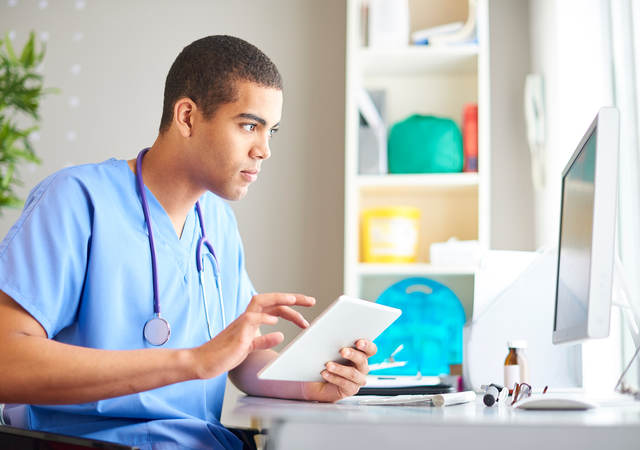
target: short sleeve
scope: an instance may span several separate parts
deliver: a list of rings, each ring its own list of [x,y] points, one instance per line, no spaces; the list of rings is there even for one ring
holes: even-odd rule
[[[44,327],[50,339],[73,322],[82,293],[90,242],[92,215],[90,196],[80,181],[67,172],[61,171],[44,180],[29,195],[22,214],[0,245],[0,289],[16,301]]]

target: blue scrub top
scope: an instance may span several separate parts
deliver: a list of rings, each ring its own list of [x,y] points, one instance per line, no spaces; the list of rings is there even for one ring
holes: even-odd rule
[[[29,195],[22,214],[0,245],[0,289],[13,298],[43,326],[49,338],[72,345],[111,350],[152,348],[143,338],[143,326],[154,315],[151,261],[147,229],[133,174],[126,161],[111,159],[102,163],[67,168],[52,175],[37,185]],[[30,428],[99,439],[150,448],[151,443],[176,443],[182,448],[241,448],[240,441],[219,423],[227,373],[213,379],[187,381],[136,394],[77,405],[29,406],[27,420]],[[161,313],[171,324],[171,336],[164,348],[187,348],[200,345],[209,340],[195,256],[200,231],[195,208],[188,214],[181,238],[176,235],[168,215],[148,188],[146,193],[155,240]],[[232,210],[223,200],[208,192],[200,200],[207,234],[219,260],[226,322],[230,323],[245,310],[255,291],[245,270],[242,244]],[[221,310],[211,264],[205,264],[206,272],[203,278],[208,297],[210,318],[216,335],[222,328]]]

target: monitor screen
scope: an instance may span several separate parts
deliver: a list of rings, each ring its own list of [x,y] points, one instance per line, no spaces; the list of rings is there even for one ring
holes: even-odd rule
[[[619,116],[616,108],[601,108],[564,168],[562,175],[561,204],[558,249],[553,342],[559,343],[606,337],[609,332],[611,293],[613,280],[618,173]]]
[[[562,191],[557,285],[555,329],[564,329],[576,327],[587,321],[590,279],[591,251],[593,228],[596,137],[597,127],[586,142],[564,176],[562,183]]]

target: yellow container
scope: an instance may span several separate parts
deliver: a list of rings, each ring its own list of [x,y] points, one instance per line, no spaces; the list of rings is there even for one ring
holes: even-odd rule
[[[361,237],[361,251],[362,261],[366,263],[405,263],[416,262],[418,247],[418,235],[420,212],[419,208],[408,206],[394,206],[392,207],[382,207],[370,208],[362,210],[361,225],[362,230]]]

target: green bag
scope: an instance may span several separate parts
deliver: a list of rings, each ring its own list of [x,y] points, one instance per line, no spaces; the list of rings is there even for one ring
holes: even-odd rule
[[[388,153],[389,173],[442,173],[461,172],[463,168],[463,153],[461,133],[456,123],[451,119],[415,114],[406,119],[393,125],[390,132],[388,142]]]

